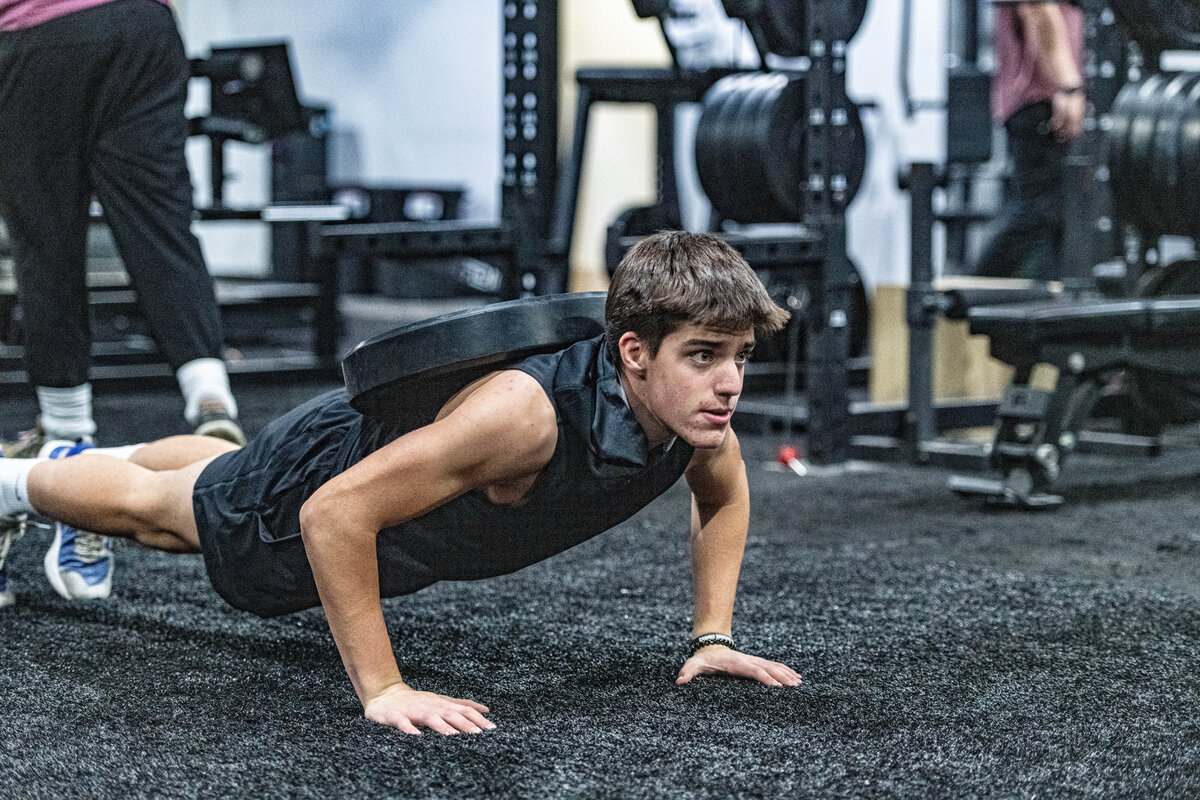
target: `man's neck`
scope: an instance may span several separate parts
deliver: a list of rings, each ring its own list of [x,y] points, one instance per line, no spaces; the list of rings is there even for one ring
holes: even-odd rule
[[[674,433],[667,428],[650,413],[646,404],[642,402],[636,388],[636,384],[626,376],[623,370],[618,370],[618,378],[623,398],[646,435],[651,449],[664,445],[669,449],[676,437]]]

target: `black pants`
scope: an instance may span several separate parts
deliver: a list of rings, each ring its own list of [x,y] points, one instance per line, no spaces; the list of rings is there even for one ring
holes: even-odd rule
[[[1068,143],[1060,142],[1050,130],[1051,107],[1049,102],[1039,102],[1021,108],[1005,123],[1009,152],[1013,165],[1013,191],[1006,200],[997,229],[985,244],[974,273],[983,276],[1051,279],[1061,277],[1064,222],[1064,163],[1069,147]]]
[[[23,30],[0,33],[0,208],[14,243],[19,300],[24,316],[27,371],[35,386],[71,387],[86,382],[90,345],[85,267],[89,201],[96,193],[155,340],[172,368],[199,357],[222,357],[222,332],[212,282],[191,227],[192,191],[184,151],[189,126],[183,113],[190,69],[171,10],[155,0],[116,0]]]

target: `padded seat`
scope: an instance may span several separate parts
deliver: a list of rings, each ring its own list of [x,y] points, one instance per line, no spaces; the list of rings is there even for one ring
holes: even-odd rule
[[[1098,300],[1044,302],[978,307],[968,311],[969,326],[972,333],[986,335],[993,338],[1030,344],[1079,338],[1094,338],[1149,331],[1153,329],[1152,317],[1155,303],[1168,301],[1096,299]],[[1178,319],[1177,315],[1168,318]]]
[[[949,319],[966,319],[972,308],[984,306],[1023,304],[1035,302],[1050,303],[1060,296],[1050,284],[1036,284],[1031,286],[1016,288],[952,288],[944,291],[945,303],[944,316]]]

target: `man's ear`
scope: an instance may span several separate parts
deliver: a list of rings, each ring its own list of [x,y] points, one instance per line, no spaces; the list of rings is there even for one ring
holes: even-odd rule
[[[628,331],[621,336],[618,342],[618,349],[623,370],[627,375],[641,377],[645,374],[645,362],[650,355],[644,341],[634,332]]]

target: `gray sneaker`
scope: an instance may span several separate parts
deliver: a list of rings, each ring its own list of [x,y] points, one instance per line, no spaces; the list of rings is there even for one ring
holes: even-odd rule
[[[244,432],[236,420],[221,401],[213,399],[205,399],[200,402],[194,434],[208,436],[226,440],[237,445],[245,445],[246,439]]]
[[[0,442],[0,453],[3,457],[12,458],[32,458],[37,456],[46,439],[45,431],[39,425],[35,425],[32,429],[20,432],[14,441],[6,441]]]
[[[22,514],[0,516],[0,607],[13,605],[16,601],[15,597],[8,579],[6,562],[6,558],[12,543],[21,537],[25,532],[27,521],[27,515]]]

